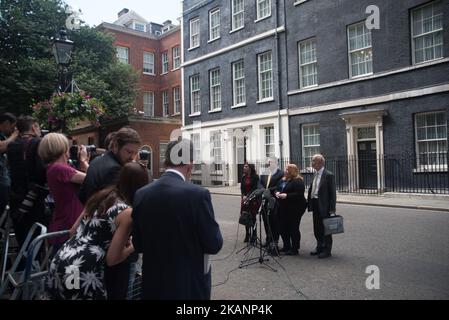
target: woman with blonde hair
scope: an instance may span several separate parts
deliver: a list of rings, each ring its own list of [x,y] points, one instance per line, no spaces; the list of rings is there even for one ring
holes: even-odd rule
[[[306,209],[306,200],[304,196],[305,188],[302,176],[299,173],[298,167],[294,164],[288,164],[284,172],[284,176],[280,181],[277,186],[275,194],[278,204],[278,210],[280,218],[280,223],[281,235],[284,246],[280,251],[285,253],[287,255],[298,255],[298,251],[300,247],[300,240],[301,236],[300,231],[300,221]]]
[[[55,207],[49,227],[49,232],[53,232],[71,229],[83,210],[83,206],[79,200],[77,195],[79,186],[83,183],[86,174],[72,167],[68,164],[69,156],[69,141],[63,134],[57,133],[49,133],[40,142],[38,151],[39,155],[44,162],[48,164],[46,173],[48,187],[55,203]],[[88,165],[86,148],[82,145],[79,152],[80,169],[86,172]],[[53,254],[68,239],[67,235],[66,237],[51,238],[49,241],[53,246]]]

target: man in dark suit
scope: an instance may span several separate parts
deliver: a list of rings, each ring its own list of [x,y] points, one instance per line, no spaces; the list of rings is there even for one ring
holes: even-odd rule
[[[332,244],[332,236],[330,235],[325,236],[324,231],[323,218],[328,217],[336,211],[336,190],[334,174],[324,168],[325,160],[323,156],[319,154],[312,156],[312,166],[316,171],[311,185],[308,192],[308,210],[313,212],[313,216],[314,234],[317,241],[316,250],[309,253],[312,255],[318,255],[318,258],[327,258],[331,256]]]
[[[264,245],[268,247],[269,254],[278,254],[278,245],[280,234],[280,225],[277,205],[276,204],[272,210],[271,209],[268,216],[268,200],[266,203],[266,207],[262,214],[264,225],[265,232],[266,236],[266,241]],[[283,177],[284,173],[278,166],[278,162],[276,158],[269,158],[267,160],[265,172],[260,176],[259,184],[259,188],[269,189],[272,196],[274,197],[275,191],[277,186],[279,182]]]
[[[165,165],[167,169],[160,179],[141,189],[135,195],[133,210],[133,244],[136,251],[143,253],[143,299],[158,300],[209,300],[211,295],[211,271],[207,255],[218,253],[222,246],[223,240],[219,227],[215,219],[209,191],[188,181],[191,175],[193,156],[193,147],[190,141],[186,140],[171,141],[167,147],[165,155]]]

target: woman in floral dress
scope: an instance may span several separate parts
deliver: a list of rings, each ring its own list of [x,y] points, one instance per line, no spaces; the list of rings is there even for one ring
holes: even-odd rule
[[[134,250],[129,238],[132,230],[131,207],[135,192],[150,181],[146,169],[137,163],[129,163],[122,168],[117,185],[100,191],[90,198],[87,203],[84,211],[71,230],[72,237],[66,242],[56,254],[50,265],[47,283],[47,290],[50,299],[69,299],[84,300],[91,299],[98,300],[107,299],[107,295],[104,277],[105,262],[109,266],[115,265],[125,260]]]

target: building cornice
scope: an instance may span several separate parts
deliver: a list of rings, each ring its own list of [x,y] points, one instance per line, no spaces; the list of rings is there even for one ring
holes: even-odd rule
[[[355,79],[348,79],[327,83],[310,88],[293,90],[289,91],[288,94],[289,96],[306,93],[313,91],[339,86],[364,81],[371,80],[400,73],[412,71],[418,69],[429,67],[440,64],[449,63],[449,58],[444,58],[433,61],[417,65],[410,66],[393,70],[390,70],[373,74],[368,76]]]
[[[204,121],[206,122],[197,121],[193,124],[182,127],[182,130],[192,130],[199,127],[199,123],[202,128],[236,124],[244,122],[251,122],[251,121],[267,119],[271,118],[278,117],[280,112],[280,116],[286,116],[289,114],[285,108],[280,111],[275,111],[253,115],[241,117],[233,118],[229,118],[222,120]]]
[[[352,100],[329,104],[323,105],[311,106],[295,107],[291,107],[289,111],[290,116],[335,110],[353,107],[357,107],[376,104],[384,103],[392,101],[400,100],[423,96],[445,92],[449,92],[449,83],[435,86],[428,87],[405,91],[396,92],[378,96],[366,98]]]
[[[285,32],[285,27],[283,26],[278,27],[278,28],[270,30],[249,38],[243,41],[236,43],[232,45],[210,53],[208,53],[197,58],[185,62],[180,66],[184,67],[195,64],[202,61],[225,53],[247,45],[261,40],[279,33]]]
[[[156,36],[148,33],[139,31],[129,28],[109,23],[105,22],[101,23],[97,28],[101,28],[120,32],[128,34],[145,38],[153,40],[160,40],[178,31],[180,31],[180,27],[179,25],[168,31],[164,33],[160,36]]]

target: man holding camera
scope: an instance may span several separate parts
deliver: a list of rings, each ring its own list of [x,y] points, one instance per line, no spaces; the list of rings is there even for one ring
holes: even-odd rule
[[[46,186],[46,169],[38,154],[38,147],[41,140],[41,132],[37,120],[30,116],[22,116],[18,118],[16,126],[19,132],[18,138],[10,143],[7,148],[7,154],[9,167],[11,175],[11,188],[10,201],[11,215],[13,220],[15,233],[19,246],[22,246],[29,230],[36,221],[47,225],[49,221],[46,221],[44,200],[48,193]]]
[[[90,197],[95,193],[117,182],[121,168],[126,164],[134,161],[138,152],[141,142],[139,134],[133,128],[124,127],[115,133],[111,142],[110,149],[103,156],[95,158],[89,165],[86,176],[79,193],[79,199],[84,205]],[[108,299],[113,300],[122,300],[126,299],[128,288],[128,279],[130,271],[130,263],[137,261],[137,255],[134,255],[123,262],[112,267],[105,268],[105,276]],[[123,279],[123,281],[116,281],[116,279]]]

